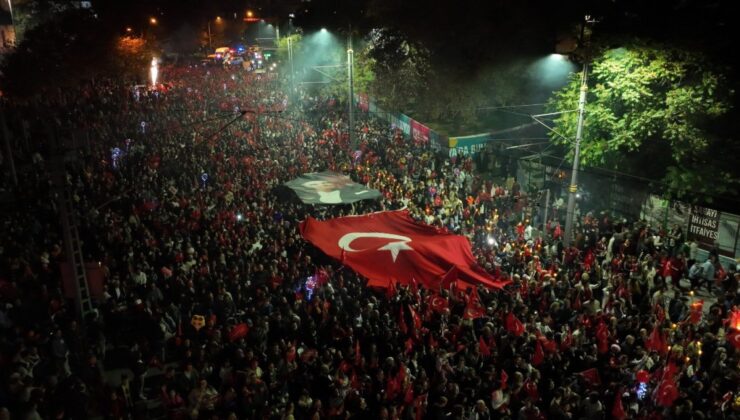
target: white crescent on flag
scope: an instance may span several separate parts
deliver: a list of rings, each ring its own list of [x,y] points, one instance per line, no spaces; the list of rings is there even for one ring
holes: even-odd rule
[[[392,239],[399,240],[396,242],[389,242],[385,245],[377,249],[390,251],[394,264],[400,251],[413,251],[413,249],[406,243],[411,242],[411,238],[405,236],[379,232],[352,232],[344,235],[338,240],[338,246],[342,249],[349,252],[358,252],[363,250],[353,249],[350,244],[355,240],[361,238],[371,238]]]

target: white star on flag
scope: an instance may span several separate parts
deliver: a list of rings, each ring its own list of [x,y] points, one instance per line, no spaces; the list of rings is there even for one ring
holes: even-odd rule
[[[413,248],[407,245],[408,242],[401,241],[397,242],[390,242],[382,247],[378,248],[378,250],[385,250],[390,251],[394,264],[400,251],[405,250],[413,251]]]

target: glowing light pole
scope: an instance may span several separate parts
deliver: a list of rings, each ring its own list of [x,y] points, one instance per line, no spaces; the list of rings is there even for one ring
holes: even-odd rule
[[[352,38],[351,29],[350,29],[347,54],[348,78],[348,118],[348,138],[350,146],[353,150],[357,148],[354,140],[353,127],[354,127],[353,120],[353,104],[354,100],[353,87],[353,59]]]
[[[157,82],[158,78],[158,63],[156,58],[153,58],[151,63],[150,72],[152,86],[156,87]]]

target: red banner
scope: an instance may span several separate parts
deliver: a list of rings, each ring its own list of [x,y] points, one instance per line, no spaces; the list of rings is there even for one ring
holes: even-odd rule
[[[411,129],[411,133],[412,137],[416,143],[425,144],[429,142],[430,136],[430,130],[429,128],[414,120],[410,120]]]
[[[413,220],[407,210],[374,213],[360,216],[341,217],[325,221],[319,221],[310,217],[299,225],[302,236],[326,253],[369,279],[372,285],[389,287],[392,283],[411,284],[413,279],[432,289],[438,289],[444,276],[454,265],[459,279],[474,284],[479,284],[495,288],[502,288],[507,282],[498,281],[479,267],[472,253],[468,239]]]

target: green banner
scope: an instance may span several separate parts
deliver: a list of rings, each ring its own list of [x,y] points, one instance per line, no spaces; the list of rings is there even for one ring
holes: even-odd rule
[[[487,142],[492,139],[491,133],[484,133],[480,134],[465,136],[449,137],[448,147],[451,149],[453,148],[470,147],[476,145],[483,144]]]

